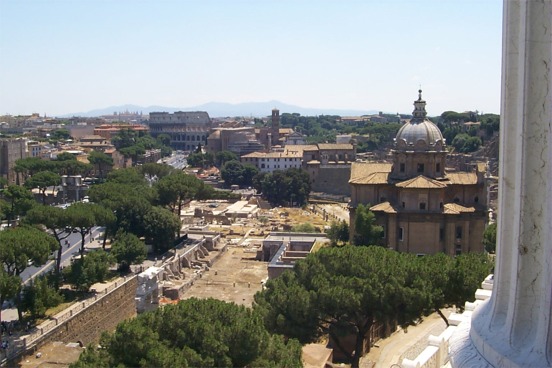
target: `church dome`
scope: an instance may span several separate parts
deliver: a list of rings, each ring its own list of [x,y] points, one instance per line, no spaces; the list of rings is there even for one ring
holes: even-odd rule
[[[436,125],[426,118],[427,114],[425,110],[426,103],[421,96],[422,91],[419,89],[419,98],[414,103],[415,109],[413,112],[413,117],[409,122],[404,124],[399,130],[395,139],[395,147],[397,150],[418,151],[441,151],[445,150],[445,140],[440,130]]]

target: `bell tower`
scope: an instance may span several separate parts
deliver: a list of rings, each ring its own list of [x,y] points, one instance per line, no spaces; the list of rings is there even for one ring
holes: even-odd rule
[[[279,110],[275,108],[272,111],[271,121],[272,145],[277,145],[279,141],[280,135],[279,136],[280,123],[280,119]]]

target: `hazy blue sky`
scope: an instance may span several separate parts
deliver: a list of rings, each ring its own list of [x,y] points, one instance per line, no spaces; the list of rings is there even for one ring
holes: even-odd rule
[[[498,0],[229,0],[120,0],[108,1],[0,0],[0,114],[28,114],[34,112],[56,115],[124,104],[188,107],[212,101],[231,103],[276,100],[305,107],[372,110],[409,113],[421,84],[430,115],[438,115],[445,110],[499,112],[502,2]]]

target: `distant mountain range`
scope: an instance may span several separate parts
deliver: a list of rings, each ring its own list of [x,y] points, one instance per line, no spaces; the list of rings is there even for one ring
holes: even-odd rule
[[[152,112],[167,112],[172,113],[176,111],[206,111],[210,117],[234,117],[238,116],[249,117],[263,117],[271,115],[271,110],[276,107],[281,113],[298,113],[304,116],[326,115],[355,116],[374,114],[379,111],[373,110],[355,110],[324,108],[306,108],[294,105],[287,104],[279,101],[272,100],[267,102],[250,102],[234,104],[227,103],[211,102],[201,105],[191,107],[141,106],[128,104],[126,105],[113,106],[101,109],[97,109],[86,112],[82,112],[67,114],[60,117],[72,117],[76,116],[85,117],[95,117],[105,115],[111,115],[115,112],[119,113],[127,111],[132,112],[141,112],[146,115]]]

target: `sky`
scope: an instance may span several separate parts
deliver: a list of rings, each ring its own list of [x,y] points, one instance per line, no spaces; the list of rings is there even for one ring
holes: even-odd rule
[[[37,113],[53,116],[126,104],[145,106],[189,107],[211,102],[241,103],[276,100],[308,108],[375,110],[393,113],[411,113],[418,88],[422,88],[429,115],[438,115],[447,110],[500,113],[500,91],[502,0],[112,0],[0,0],[0,113],[13,115]]]

